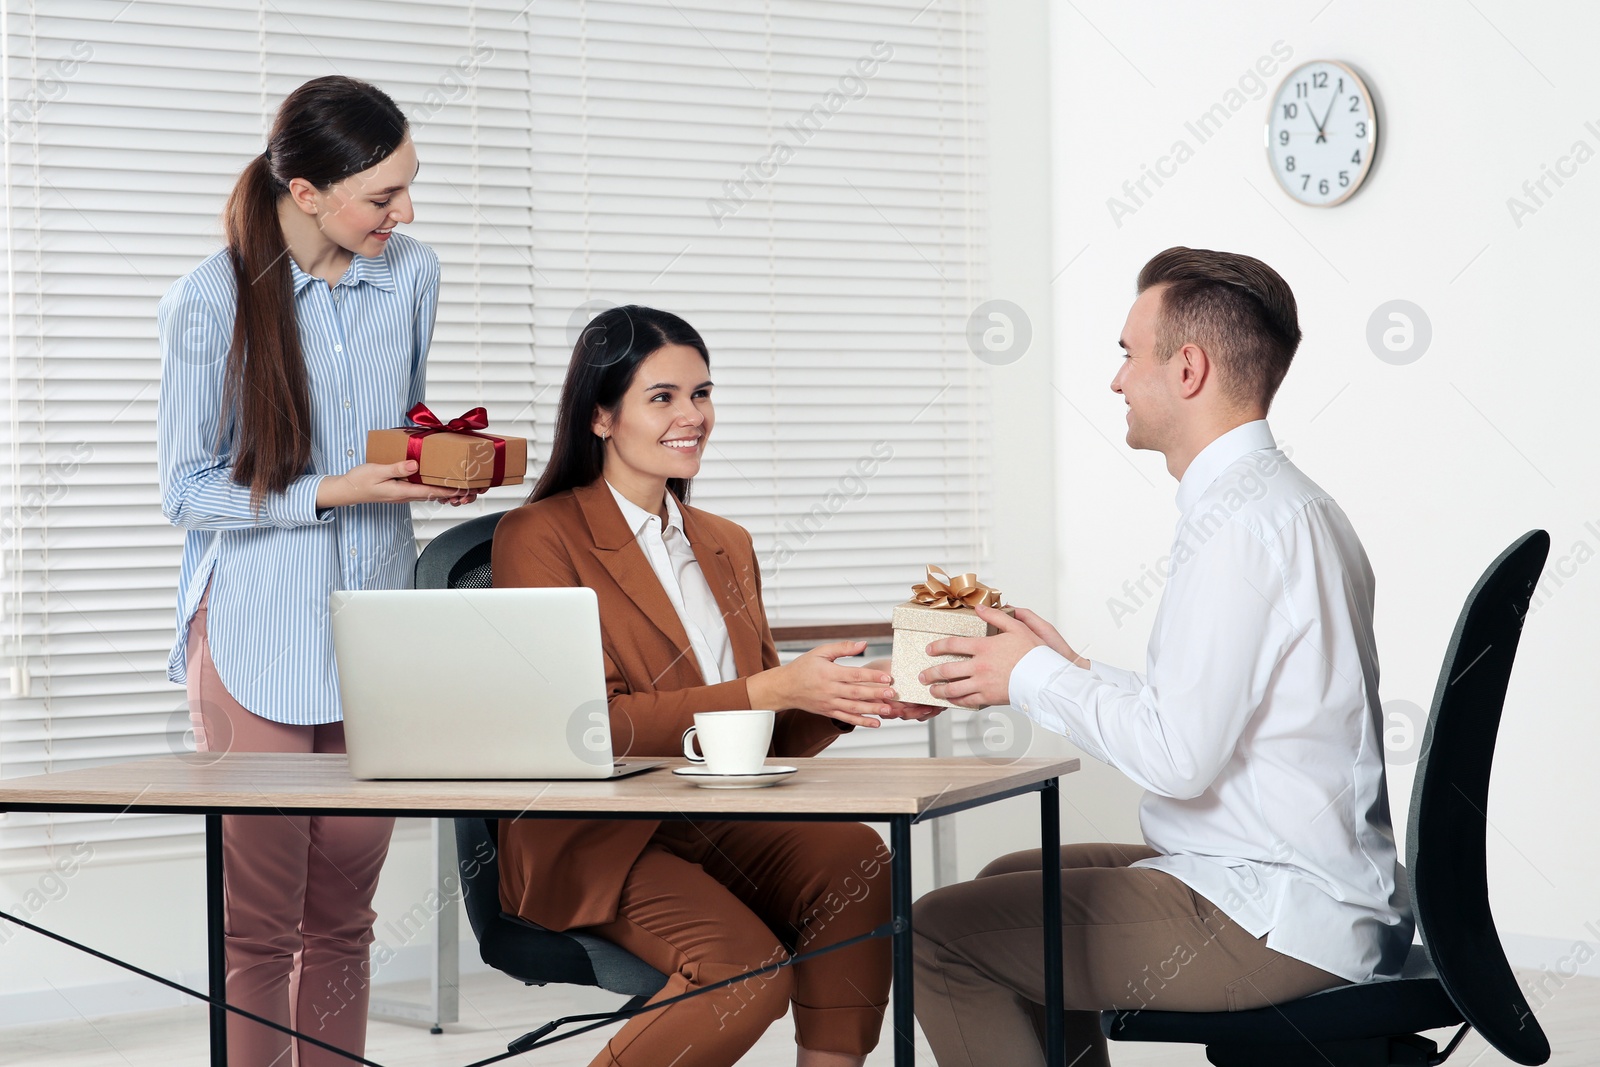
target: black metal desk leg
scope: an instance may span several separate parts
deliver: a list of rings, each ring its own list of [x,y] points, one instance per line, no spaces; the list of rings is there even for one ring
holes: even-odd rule
[[[1049,1067],[1063,1067],[1065,1056],[1064,1050],[1062,912],[1061,889],[1059,779],[1050,779],[1041,790],[1041,848],[1043,853],[1044,963],[1046,1018],[1046,1062]]]
[[[892,938],[893,965],[892,976],[893,1009],[892,1013],[894,1060],[895,1067],[915,1067],[912,935],[912,917],[911,816],[901,815],[893,818],[890,825],[891,867],[891,901],[895,932]]]
[[[218,1005],[225,1000],[226,959],[225,954],[225,914],[223,872],[222,818],[219,813],[207,813],[205,817],[207,908],[207,935],[209,978],[209,994],[213,1001],[209,1009],[210,1047],[210,1062],[213,1067],[227,1067],[227,1011]]]

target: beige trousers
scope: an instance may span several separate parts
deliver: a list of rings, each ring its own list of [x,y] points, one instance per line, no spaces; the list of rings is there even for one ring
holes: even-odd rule
[[[1128,866],[1157,854],[1145,845],[1077,844],[1061,848],[1066,1062],[1077,1067],[1106,1067],[1109,1062],[1099,1024],[1099,1011],[1115,1008],[1190,1011],[1244,1010],[1295,999],[1345,982],[1341,978],[1271,949],[1179,880],[1163,872]],[[1045,1064],[1042,1042],[1044,988],[1041,851],[1006,855],[987,866],[975,880],[935,890],[915,904],[916,1014],[941,1067],[984,1064],[1024,1067]]]

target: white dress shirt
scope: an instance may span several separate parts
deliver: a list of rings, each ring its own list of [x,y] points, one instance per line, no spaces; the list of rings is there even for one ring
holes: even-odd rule
[[[1179,521],[1143,675],[1094,662],[1084,670],[1044,646],[1028,652],[1009,678],[1011,704],[1145,787],[1140,827],[1158,857],[1135,864],[1171,873],[1273,949],[1352,981],[1397,973],[1411,942],[1413,928],[1407,887],[1399,870],[1387,797],[1373,617],[1374,579],[1361,544],[1342,509],[1278,450],[1265,420],[1224,433],[1193,459],[1178,487]]]
[[[707,686],[738,678],[725,621],[684,530],[680,510],[671,492],[666,494],[667,521],[663,527],[660,517],[639,507],[607,483],[626,521],[678,615]]]

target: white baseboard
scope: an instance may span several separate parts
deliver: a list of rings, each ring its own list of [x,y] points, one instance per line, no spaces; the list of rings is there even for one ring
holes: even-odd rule
[[[0,1027],[13,1026],[165,1009],[198,1003],[192,998],[140,977],[123,980],[49,989],[0,994]],[[1504,933],[1501,938],[1511,965],[1538,974],[1524,977],[1523,986],[1535,1010],[1555,996],[1566,982],[1578,977],[1600,978],[1600,942]],[[427,979],[432,961],[431,946],[424,944],[401,947],[376,977],[375,992],[389,985]],[[476,956],[476,945],[469,940],[463,944],[460,972],[464,975],[491,970]],[[207,976],[203,971],[164,976],[195,989],[204,990]],[[1600,939],[1600,928],[1589,931]]]
[[[1586,929],[1598,941],[1588,941],[1580,939],[1564,939],[1515,934],[1503,934],[1501,940],[1509,961],[1514,967],[1541,972],[1558,980],[1569,980],[1576,977],[1600,977],[1600,928],[1595,924],[1588,924]]]
[[[16,1026],[166,1009],[199,1003],[196,999],[149,980],[131,975],[125,979],[66,987],[0,994],[0,1027]],[[432,962],[431,945],[408,945],[395,951],[388,964],[374,975],[374,994],[383,996],[386,986],[428,979]],[[459,965],[462,976],[490,970],[477,956],[476,944],[468,934]],[[162,976],[202,992],[208,980],[205,971],[184,972]]]
[[[124,979],[106,982],[0,994],[0,1027],[42,1023],[166,1009],[197,1003],[194,999],[152,981],[134,976]],[[204,990],[208,978],[204,971],[162,975],[166,978],[195,989]]]

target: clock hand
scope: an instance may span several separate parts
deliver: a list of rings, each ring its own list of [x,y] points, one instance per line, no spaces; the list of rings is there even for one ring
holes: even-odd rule
[[[1308,100],[1306,110],[1318,134],[1318,141],[1323,140],[1323,125],[1317,119]],[[1327,115],[1325,115],[1323,121],[1326,121]]]
[[[1329,107],[1325,113],[1321,123],[1317,125],[1318,131],[1317,143],[1326,143],[1326,139],[1325,126],[1330,117],[1338,98],[1336,93],[1330,101]],[[1313,121],[1315,122],[1314,114]]]

